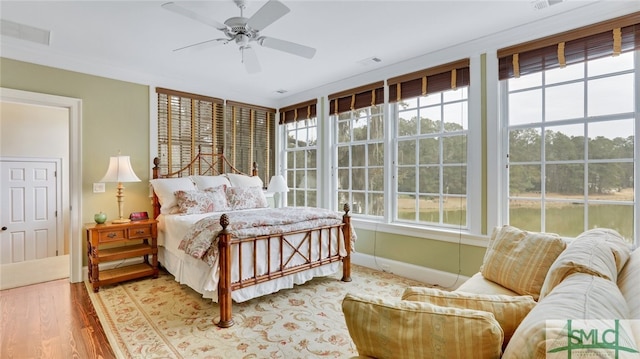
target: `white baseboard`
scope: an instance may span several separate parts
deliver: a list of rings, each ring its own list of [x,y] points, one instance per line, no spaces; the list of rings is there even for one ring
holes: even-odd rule
[[[70,266],[69,265],[70,255],[62,255],[35,260],[7,264],[0,266],[0,290],[8,289],[18,287],[60,279],[69,277]]]
[[[389,272],[400,276],[429,284],[433,284],[443,288],[452,290],[457,288],[470,277],[465,276],[433,269],[379,257],[375,257],[367,254],[355,253],[351,254],[352,263],[374,269]]]

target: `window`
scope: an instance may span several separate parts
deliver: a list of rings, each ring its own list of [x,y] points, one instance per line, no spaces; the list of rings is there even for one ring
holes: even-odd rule
[[[384,101],[382,83],[374,84],[330,96],[330,107],[333,111],[332,120],[336,125],[335,142],[337,197],[338,210],[346,203],[351,204],[352,213],[370,216],[381,217],[385,215],[384,194],[385,179],[384,170],[385,147],[384,142]]]
[[[192,158],[200,152],[205,153],[221,153],[224,145],[223,100],[165,89],[158,87],[158,156],[160,160],[160,167],[167,173],[178,171],[191,162]]]
[[[225,156],[232,162],[237,169],[246,173],[251,173],[254,163],[258,170],[258,175],[266,185],[273,174],[275,161],[273,148],[275,139],[275,109],[268,108],[242,103],[227,101],[226,110],[225,144],[224,149]]]
[[[158,155],[162,169],[169,172],[177,171],[188,165],[197,153],[223,153],[233,166],[246,173],[251,173],[254,161],[258,168],[258,174],[265,181],[271,177],[274,165],[273,150],[275,109],[265,108],[228,101],[225,112],[224,100],[161,88],[157,88],[158,100]]]
[[[630,241],[636,237],[635,218],[638,209],[635,203],[634,173],[635,137],[637,133],[635,114],[637,106],[635,85],[638,74],[635,32],[640,30],[638,26],[626,26],[618,20],[611,22],[613,29],[585,35],[576,39],[500,57],[503,99],[504,103],[503,117],[506,127],[508,178],[506,223],[528,230],[558,233],[563,236],[574,237],[591,228],[605,227],[614,229]]]
[[[398,221],[446,227],[467,228],[467,190],[468,110],[469,60],[463,60],[390,80],[390,93],[396,95],[394,109],[396,148],[395,172],[396,176],[396,216]]]
[[[318,177],[317,166],[318,132],[318,126],[316,112],[316,100],[314,100],[280,109],[280,123],[284,126],[285,136],[285,168],[287,183],[290,190],[287,197],[287,206],[307,206],[314,207],[318,205],[317,194],[317,181]]]

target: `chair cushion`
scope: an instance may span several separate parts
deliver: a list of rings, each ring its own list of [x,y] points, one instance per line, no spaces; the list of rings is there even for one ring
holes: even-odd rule
[[[503,348],[507,344],[516,329],[520,323],[536,304],[531,296],[516,296],[483,294],[467,293],[458,291],[450,292],[434,288],[418,287],[410,287],[404,290],[402,298],[404,300],[427,302],[439,306],[478,310],[493,313],[504,332],[504,337]]]
[[[487,279],[479,272],[477,272],[458,287],[455,291],[460,291],[468,293],[487,294],[498,294],[516,296],[519,294],[494,282]]]
[[[537,301],[543,282],[551,265],[566,247],[566,242],[557,235],[548,233],[528,232],[511,226],[505,225],[494,230],[481,267],[481,272],[484,277],[505,287],[521,295],[530,295]]]
[[[560,282],[572,273],[585,273],[595,275],[616,282],[619,272],[627,261],[631,250],[629,243],[625,242],[624,238],[612,229],[594,229],[583,233],[570,242],[566,250],[561,253],[551,267],[548,272],[541,289],[540,300],[551,292]]]
[[[359,355],[377,358],[489,358],[500,358],[503,333],[493,314],[483,311],[437,306],[429,303],[384,299],[369,295],[346,294],[342,306],[349,333],[357,348]]]

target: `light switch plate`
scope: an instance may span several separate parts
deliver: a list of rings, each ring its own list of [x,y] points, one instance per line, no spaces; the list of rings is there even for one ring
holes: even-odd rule
[[[105,191],[105,183],[93,183],[93,193],[104,193]]]

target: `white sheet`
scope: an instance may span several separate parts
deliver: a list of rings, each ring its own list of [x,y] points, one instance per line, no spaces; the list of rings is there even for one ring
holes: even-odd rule
[[[217,294],[218,272],[217,267],[211,268],[203,261],[190,256],[178,248],[180,242],[192,224],[205,217],[212,215],[219,215],[223,213],[209,213],[205,214],[185,215],[169,215],[163,214],[158,217],[159,224],[158,229],[159,261],[175,278],[179,283],[187,285],[201,294],[206,298],[210,298],[217,302]],[[301,284],[317,276],[326,276],[337,272],[341,267],[341,261],[318,267],[249,287],[232,291],[232,299],[237,302],[241,302],[286,288],[291,288],[296,284]],[[253,273],[252,263],[243,260],[243,273]],[[337,246],[337,237],[332,235],[332,248],[344,250],[344,246]],[[318,250],[312,245],[312,256],[318,256]],[[300,258],[296,258],[294,263],[288,266],[297,264],[304,261]],[[238,280],[238,275],[235,270],[232,276],[233,281]],[[277,261],[272,259],[272,268],[277,267]],[[243,252],[249,251],[249,247],[244,247]],[[232,252],[232,258],[236,258],[236,254]],[[271,251],[275,256],[277,251]],[[326,254],[327,248],[322,250]]]

